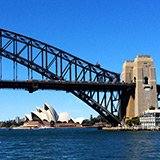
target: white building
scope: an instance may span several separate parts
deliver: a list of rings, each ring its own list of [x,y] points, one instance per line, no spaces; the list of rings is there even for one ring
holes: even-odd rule
[[[150,109],[149,111],[149,109],[143,113],[140,117],[140,123],[142,127],[147,127],[145,128],[154,127],[158,127],[156,126],[160,127],[160,110],[158,109],[151,109],[153,110]]]
[[[67,122],[68,124],[69,120],[71,120],[75,123],[77,123],[82,124],[82,123],[85,118],[83,117],[74,118],[70,117],[69,113],[65,112],[63,112],[59,114],[59,116],[58,121],[63,122]]]
[[[54,127],[57,121],[59,121],[63,123],[63,122],[67,122],[68,124],[69,120],[71,120],[75,123],[77,123],[81,124],[84,119],[83,117],[75,118],[71,118],[67,112],[60,113],[58,117],[58,115],[56,111],[55,111],[53,107],[52,107],[46,103],[45,103],[43,108],[38,107],[37,106],[36,111],[32,111],[30,114],[26,114],[25,116],[25,120],[26,120],[23,126],[23,127],[30,128],[39,128],[50,127]]]
[[[68,124],[68,122],[71,118],[69,114],[70,113],[64,112],[60,113],[59,116],[58,121],[63,122],[67,122]]]
[[[45,121],[50,123],[52,122],[56,122],[58,119],[58,115],[55,110],[54,110],[52,106],[51,106],[46,103],[45,103],[43,108],[38,107],[37,106],[36,111],[32,111],[31,114],[27,114],[25,115],[26,121],[38,121],[43,123]]]

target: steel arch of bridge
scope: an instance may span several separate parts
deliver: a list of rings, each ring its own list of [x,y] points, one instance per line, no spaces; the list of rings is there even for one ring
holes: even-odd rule
[[[4,57],[13,61],[13,70],[14,74],[13,81],[18,81],[18,64],[25,66],[28,70],[28,80],[34,80],[33,71],[37,72],[42,76],[41,80],[49,79],[53,82],[57,80],[65,82],[84,82],[91,83],[89,82],[102,83],[115,83],[120,81],[120,74],[106,70],[102,68],[97,64],[92,64],[85,61],[62,50],[42,42],[13,32],[2,29],[0,29],[0,80],[3,81],[2,64],[2,59]],[[91,107],[101,115],[112,123],[116,124],[120,123],[123,116],[121,110],[126,110],[121,107],[121,99],[123,90],[114,91],[113,89],[109,90],[101,91],[92,89],[90,90],[82,90],[84,89],[75,90],[71,88],[70,92],[83,101]]]

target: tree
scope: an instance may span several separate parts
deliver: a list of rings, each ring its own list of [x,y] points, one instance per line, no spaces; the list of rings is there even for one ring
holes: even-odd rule
[[[129,126],[139,125],[140,124],[139,117],[135,117],[126,121],[126,124]]]
[[[93,117],[94,116],[90,115],[90,121],[92,121]]]

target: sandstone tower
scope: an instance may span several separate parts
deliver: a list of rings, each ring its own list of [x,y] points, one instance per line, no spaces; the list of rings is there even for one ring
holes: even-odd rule
[[[126,110],[126,118],[131,118],[139,116],[142,113],[151,107],[158,108],[157,96],[156,79],[155,69],[154,67],[153,60],[150,56],[146,55],[144,56],[137,56],[135,60],[133,61],[126,61],[123,65],[122,78],[122,82],[129,83],[135,83],[136,85],[135,91],[135,95],[130,96],[130,97]]]

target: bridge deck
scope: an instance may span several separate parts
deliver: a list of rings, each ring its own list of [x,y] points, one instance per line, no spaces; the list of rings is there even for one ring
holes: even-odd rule
[[[135,87],[135,84],[119,83],[114,83],[90,82],[83,82],[67,81],[53,80],[55,81],[35,80],[29,80],[25,81],[0,81],[0,88],[3,89],[7,88],[18,89],[25,89],[31,92],[38,90],[38,89],[43,90],[62,90],[66,91],[81,90],[85,91],[89,90],[106,91],[119,91]]]

